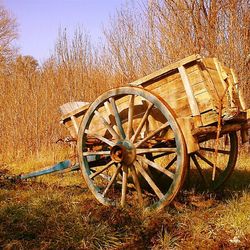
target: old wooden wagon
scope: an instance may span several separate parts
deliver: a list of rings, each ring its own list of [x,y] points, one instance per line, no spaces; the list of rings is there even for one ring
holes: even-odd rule
[[[238,151],[238,135],[240,134],[243,143],[248,141],[249,115],[238,92],[238,80],[233,70],[223,65],[215,58],[202,58],[198,55],[192,55],[131,83],[126,86],[109,90],[101,95],[91,104],[82,103],[76,108],[76,103],[64,105],[61,109],[63,113],[61,121],[69,130],[72,137],[77,140],[80,169],[89,188],[98,201],[105,205],[140,205],[149,210],[154,209],[160,209],[168,204],[175,198],[185,179],[186,173],[192,175],[195,169],[201,178],[201,182],[208,188],[217,189],[225,183],[235,167]]]

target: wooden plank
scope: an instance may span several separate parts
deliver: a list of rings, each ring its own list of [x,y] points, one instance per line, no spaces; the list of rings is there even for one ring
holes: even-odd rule
[[[223,93],[223,89],[225,91],[227,87],[226,82],[227,82],[231,85],[232,83],[232,86],[229,86],[229,90],[227,96],[228,97],[223,100],[224,105],[227,107],[240,106],[240,100],[239,100],[237,87],[238,81],[237,77],[232,70],[221,63],[215,58],[204,58],[206,59],[202,59],[202,61],[212,76],[213,80],[216,84],[215,83],[214,89],[215,87],[220,98]],[[219,76],[221,83],[217,80],[218,76]]]
[[[59,109],[62,115],[66,115],[75,110],[79,108],[84,107],[84,106],[90,104],[87,102],[70,102],[66,103],[60,106]]]
[[[170,93],[169,92],[166,88],[162,88],[164,89],[157,89],[156,93],[160,94],[160,96],[168,102],[174,100],[178,100],[184,98],[188,99],[187,98],[185,90],[183,89],[179,91]],[[198,83],[192,86],[194,94],[194,96],[198,95],[202,93],[207,92],[206,88],[204,88],[204,83],[202,82],[200,83]]]
[[[141,131],[141,132],[140,137],[142,133],[144,136],[148,134],[161,126],[164,121],[165,123],[165,119],[162,114],[161,116],[158,110],[154,108],[151,112],[148,118],[147,124],[144,125]],[[91,122],[89,130],[91,134],[92,133],[98,134],[104,136],[107,130],[97,117],[94,116]],[[133,124],[134,128],[137,128],[141,122],[142,117],[145,115],[146,109],[146,104],[145,106],[139,105],[139,110],[135,105],[134,109]],[[123,108],[125,109],[120,109],[120,115],[122,123],[123,129],[126,131],[128,127],[128,103],[127,106]]]
[[[88,104],[87,105],[76,109],[69,113],[65,115],[61,116],[61,120],[64,121],[64,120],[69,118],[73,115],[75,116],[80,114],[81,113],[85,113],[88,109],[90,105],[90,103]]]
[[[155,81],[168,73],[173,70],[175,70],[179,67],[194,61],[201,59],[200,55],[193,55],[179,61],[169,65],[161,69],[150,74],[135,81],[129,84],[129,85],[134,86],[142,85],[143,84],[150,81]]]
[[[202,110],[202,112],[205,112],[214,108],[211,102],[211,99],[209,94],[206,90],[206,92],[204,92],[198,95],[196,95],[196,99],[200,110]]]
[[[176,76],[173,80],[169,81],[170,77],[167,77],[157,82],[151,84],[147,86],[143,86],[147,89],[154,92],[154,91],[158,91],[158,92],[163,90],[165,93],[169,93],[166,95],[172,96],[172,95],[177,93],[179,94],[180,92],[184,94],[185,95],[186,93],[179,73],[174,75]],[[205,81],[204,80],[201,75],[198,71],[194,71],[188,75],[191,85],[193,86],[203,81]],[[156,90],[159,88],[160,88],[160,90]],[[205,85],[203,85],[204,87],[205,89]]]
[[[216,91],[218,98],[216,101],[216,106],[219,106],[219,102],[223,97],[223,99],[222,103],[224,107],[230,107],[230,105],[227,94],[225,94],[225,90],[226,91],[228,87],[226,82],[225,79],[227,79],[227,75],[225,71],[224,73],[222,70],[223,67],[217,58],[204,58],[206,59],[202,59],[202,61],[206,68],[209,75],[207,78],[211,77],[213,87]],[[205,71],[204,72],[206,75]]]
[[[156,89],[156,88],[164,86],[171,86],[173,90],[178,86],[180,85],[181,87],[181,81],[180,76],[178,72],[176,72],[171,75],[163,77],[165,78],[157,79],[158,80],[149,84],[142,84],[142,88],[143,87],[150,90]]]
[[[214,63],[214,58],[202,58],[202,60],[201,60],[203,64],[204,64],[207,69],[217,70],[216,69],[216,67]]]
[[[188,75],[195,71],[199,70],[198,63],[199,62],[195,62],[195,64],[191,64],[190,66],[190,64],[186,65],[185,66],[186,71]]]
[[[192,153],[198,151],[199,149],[199,144],[196,138],[192,135],[191,131],[196,127],[193,122],[191,117],[180,117],[182,118],[177,118],[177,121],[180,126],[181,129],[184,136],[186,142],[187,148],[188,153]]]
[[[229,103],[227,99],[227,95],[223,95],[225,91],[225,89],[223,85],[222,84],[217,71],[213,70],[208,70],[209,74],[210,75],[212,80],[214,84],[214,87],[217,93],[218,93],[218,97],[220,101],[222,98],[222,103],[224,107],[230,107]]]
[[[166,100],[169,105],[173,108],[178,115],[185,116],[191,115],[191,112],[189,107],[188,106],[188,101],[186,93],[184,87],[182,83],[181,78],[175,78],[174,81],[171,81],[171,86],[168,85],[167,79],[164,79],[159,82],[157,82],[157,85],[153,84],[147,86],[146,89],[149,89],[154,93],[161,96],[162,98]],[[201,75],[197,72],[192,76],[197,75],[199,75],[198,79],[194,77],[193,83],[192,87],[193,87],[194,94],[195,96],[205,92],[206,90],[204,82],[197,82],[203,79],[202,78]],[[201,110],[201,112],[211,109],[211,105],[209,104],[210,105],[206,108],[203,104],[204,109],[206,110]]]
[[[229,75],[233,74],[231,72],[231,68],[230,68],[226,66],[221,63],[220,63],[222,70],[228,74]]]
[[[228,93],[230,97],[230,106],[233,107],[237,107],[241,110],[242,110],[239,98],[239,94],[238,91],[237,86],[234,81],[233,75],[231,74],[229,74],[227,80],[227,81],[229,85]]]
[[[184,87],[186,91],[186,94],[188,98],[188,100],[193,117],[194,116],[199,116],[200,114],[199,108],[193,92],[190,81],[189,80],[188,76],[184,67],[185,66],[182,66],[178,67],[179,72],[181,76]]]
[[[206,112],[202,114],[201,113],[201,117],[203,125],[204,126],[206,126],[214,123],[218,121],[218,115],[216,111],[212,110]]]
[[[233,69],[230,69],[231,74],[233,78],[233,81],[236,86],[238,86],[238,78]]]
[[[227,79],[227,75],[224,71],[223,73],[220,63],[217,58],[214,58],[214,62],[216,67],[216,70],[219,76],[219,78],[224,89],[223,95],[226,90],[227,92],[228,86],[228,85],[226,81],[225,80]]]
[[[194,85],[199,82],[203,82],[204,80],[203,76],[202,75],[201,71],[198,67],[196,64],[197,68],[196,70],[189,73],[188,73],[187,69],[186,71],[188,75],[188,77],[191,83],[191,85]]]
[[[230,69],[232,77],[233,77],[233,81],[236,89],[238,100],[239,105],[240,109],[244,111],[245,110],[247,110],[247,106],[243,95],[242,90],[238,88],[238,78],[233,69]]]
[[[207,90],[211,97],[211,100],[214,106],[218,106],[219,100],[219,96],[217,91],[214,85],[214,83],[207,69],[204,65],[203,63],[199,63],[198,65],[200,69],[200,74],[201,72],[202,77],[204,80],[204,84]]]
[[[250,120],[250,107],[249,109],[245,111],[247,112],[246,119],[249,120]]]

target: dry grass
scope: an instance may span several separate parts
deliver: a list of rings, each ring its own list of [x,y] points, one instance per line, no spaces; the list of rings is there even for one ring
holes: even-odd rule
[[[236,170],[225,189],[216,194],[198,192],[193,189],[191,191],[183,190],[171,206],[157,214],[144,215],[139,209],[125,208],[126,209],[104,207],[96,201],[87,188],[79,172],[63,173],[45,176],[32,180],[14,183],[4,179],[0,180],[0,246],[5,249],[144,249],[247,249],[250,243],[250,214],[249,209],[250,203],[249,180],[250,171],[249,164],[249,156],[245,155],[240,158]],[[1,166],[1,173],[6,175],[17,174],[21,169],[27,171],[41,168],[41,165],[45,166],[46,162],[31,160],[15,164]],[[48,159],[47,164],[51,164],[54,159]],[[242,180],[242,176],[248,176],[248,178]],[[18,164],[19,169],[15,168]]]
[[[32,171],[68,158],[69,153],[63,146],[59,151],[54,143],[59,138],[67,134],[58,124],[59,119],[58,107],[68,101],[92,101],[102,92],[109,88],[119,86],[168,64],[187,55],[198,53],[205,56],[216,56],[227,65],[236,69],[245,96],[249,96],[249,64],[245,61],[249,51],[249,7],[246,0],[211,1],[183,1],[157,0],[155,1],[141,1],[140,7],[133,5],[134,1],[130,2],[112,18],[109,26],[105,27],[105,39],[98,49],[92,45],[89,37],[82,30],[77,30],[73,39],[69,39],[66,33],[60,32],[53,56],[39,66],[36,60],[30,56],[20,56],[8,45],[16,36],[15,20],[0,9],[0,27],[3,31],[7,27],[7,50],[3,50],[3,44],[6,40],[0,33],[0,105],[3,112],[0,111],[1,135],[0,160],[0,175],[9,175]],[[216,194],[203,193],[192,190],[184,190],[173,204],[157,215],[145,215],[138,209],[107,208],[97,203],[86,187],[80,173],[64,173],[41,177],[31,181],[14,183],[3,178],[0,179],[0,248],[7,249],[181,249],[247,249],[250,244],[249,213],[250,194],[249,189],[249,154],[239,160],[235,173],[224,190]],[[147,5],[146,2],[155,4]]]

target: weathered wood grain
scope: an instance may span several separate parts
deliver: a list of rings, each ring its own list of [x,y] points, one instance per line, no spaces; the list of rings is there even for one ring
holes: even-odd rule
[[[206,126],[218,121],[218,115],[217,113],[220,101],[222,100],[223,108],[222,113],[226,112],[231,107],[240,107],[244,106],[244,102],[240,99],[237,87],[238,81],[237,77],[231,69],[223,65],[216,58],[202,58],[198,55],[193,55],[152,73],[129,84],[131,86],[140,86],[151,91],[165,100],[179,117],[195,117],[196,121],[195,126]],[[112,110],[109,101],[105,105],[98,110],[103,117],[118,134],[120,129],[131,131],[132,128],[131,119],[128,127],[129,110],[128,108],[129,102],[131,110],[131,103],[130,96],[118,96],[113,99],[117,108],[123,128],[121,128],[121,125],[117,126],[117,118]],[[62,121],[72,134],[76,137],[78,128],[82,118],[89,107],[88,105],[76,109],[62,116]],[[138,96],[133,99],[133,129],[136,129],[139,124],[144,112],[146,111],[146,103]],[[158,127],[162,122],[160,118],[150,113],[147,120],[141,129],[142,133],[152,131]],[[99,131],[103,135],[107,129],[97,117],[94,116],[90,130]],[[200,122],[197,123],[197,118],[200,118]],[[152,111],[156,112],[153,108]]]

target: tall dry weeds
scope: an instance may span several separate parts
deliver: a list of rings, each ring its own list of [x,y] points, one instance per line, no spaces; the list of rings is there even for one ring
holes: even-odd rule
[[[193,0],[189,1],[183,0],[176,1],[166,0],[142,0],[138,2],[130,1],[113,15],[110,21],[104,29],[105,38],[98,47],[93,45],[87,33],[80,28],[76,28],[75,35],[70,39],[65,29],[59,32],[53,55],[45,62],[39,66],[36,60],[29,56],[16,55],[15,50],[11,46],[11,42],[16,36],[16,22],[1,6],[0,13],[0,30],[6,29],[6,38],[0,34],[1,59],[0,68],[0,108],[1,141],[0,152],[2,160],[8,156],[12,159],[30,154],[39,154],[41,149],[49,149],[58,138],[64,136],[67,132],[58,124],[59,118],[58,107],[66,102],[79,100],[92,101],[102,92],[112,87],[123,85],[135,79],[162,67],[185,56],[196,53],[206,56],[212,56],[217,57],[227,65],[237,70],[241,87],[246,98],[250,93],[249,83],[250,71],[246,59],[250,52],[250,26],[249,5],[247,0],[225,0],[221,1],[207,0],[199,1]]]

